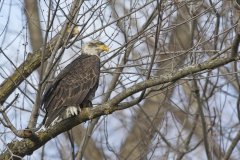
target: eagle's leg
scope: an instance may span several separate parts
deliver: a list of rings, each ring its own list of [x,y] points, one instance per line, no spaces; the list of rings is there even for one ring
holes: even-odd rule
[[[86,100],[88,101],[83,102],[80,107],[80,108],[84,108],[93,107],[92,102],[90,100]]]

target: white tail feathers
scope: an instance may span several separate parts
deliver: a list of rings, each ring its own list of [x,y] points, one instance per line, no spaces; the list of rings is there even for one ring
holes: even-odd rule
[[[67,107],[65,111],[53,120],[51,124],[50,123],[49,127],[53,126],[58,123],[65,119],[75,116],[79,114],[81,110],[80,107],[74,106],[70,106],[68,107]],[[43,126],[46,128],[48,127]]]

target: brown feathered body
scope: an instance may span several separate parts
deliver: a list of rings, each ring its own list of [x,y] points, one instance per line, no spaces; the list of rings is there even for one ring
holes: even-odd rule
[[[92,105],[91,101],[95,94],[96,88],[97,90],[99,80],[100,72],[100,58],[96,55],[92,55],[82,54],[66,67],[64,69],[56,78],[56,80],[49,86],[44,95],[42,101],[42,105],[46,112],[46,115],[44,119],[44,123],[47,128],[52,122],[58,118],[66,118],[66,111],[67,107],[72,106],[83,108],[84,107],[88,107]]]

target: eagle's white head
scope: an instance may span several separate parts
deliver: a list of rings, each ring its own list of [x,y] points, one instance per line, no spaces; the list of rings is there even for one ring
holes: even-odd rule
[[[100,56],[99,55],[100,53],[104,51],[108,52],[109,50],[108,46],[103,43],[103,42],[95,40],[93,40],[91,41],[86,43],[82,46],[82,50],[83,54],[94,55]]]

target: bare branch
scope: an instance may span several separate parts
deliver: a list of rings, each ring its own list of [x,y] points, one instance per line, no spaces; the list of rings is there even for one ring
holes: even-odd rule
[[[179,70],[173,75],[165,75],[161,78],[156,79],[152,79],[141,82],[125,90],[110,100],[108,102],[91,109],[87,108],[82,111],[78,116],[72,117],[63,121],[49,129],[45,131],[41,131],[37,134],[38,142],[31,141],[30,139],[25,139],[21,141],[14,141],[8,144],[8,146],[12,153],[19,156],[23,156],[31,154],[35,150],[42,146],[48,141],[61,133],[66,131],[81,123],[91,119],[96,118],[103,115],[107,115],[112,113],[115,111],[125,109],[130,106],[123,106],[119,107],[119,103],[126,98],[131,95],[147,88],[166,83],[175,81],[188,75],[191,75],[203,70],[208,69],[213,69],[220,66],[240,59],[240,57],[235,58],[229,57],[231,58],[220,58],[191,66]],[[8,150],[0,155],[0,159],[8,159],[11,155]]]

